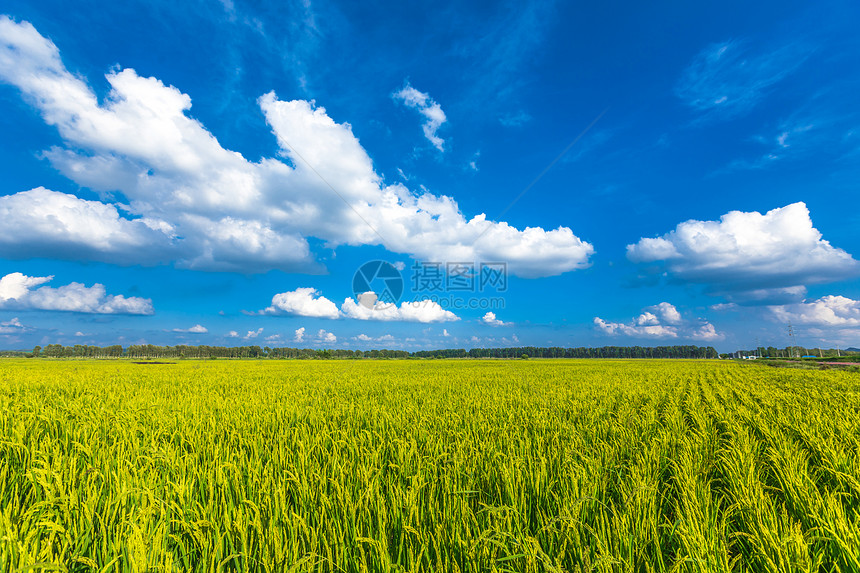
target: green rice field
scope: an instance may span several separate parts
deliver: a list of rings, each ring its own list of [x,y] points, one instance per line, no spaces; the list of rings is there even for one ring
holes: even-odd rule
[[[860,375],[851,372],[785,369],[718,361],[599,360],[203,361],[140,365],[124,361],[20,360],[0,360],[0,571],[200,571],[442,572],[633,571],[860,571]]]

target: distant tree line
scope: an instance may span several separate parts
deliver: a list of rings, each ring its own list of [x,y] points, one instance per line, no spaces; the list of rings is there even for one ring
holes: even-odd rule
[[[119,345],[115,345],[104,347],[85,345],[64,346],[57,344],[49,344],[43,348],[39,346],[35,347],[32,354],[35,357],[63,358],[70,357],[93,358],[117,358],[124,356],[123,347]]]
[[[807,356],[822,357],[833,357],[856,354],[856,349],[851,348],[847,349],[822,348],[816,347],[811,348],[799,346],[791,346],[783,348],[779,348],[771,346],[766,347],[762,346],[752,350],[738,350],[732,353],[719,355],[724,358],[742,358],[746,357],[769,358],[793,358]]]
[[[27,352],[23,351],[8,350],[0,351],[0,358],[21,358],[26,357],[31,355]]]
[[[521,358],[525,355],[530,358],[718,358],[719,354],[713,347],[685,346],[633,347],[608,346],[592,348],[588,347],[569,348],[559,347],[529,347],[492,348],[452,349],[429,351],[415,351],[412,355],[421,358],[439,357],[444,358]]]
[[[114,358],[149,359],[181,359],[185,358],[210,359],[262,358],[273,359],[393,359],[414,358],[418,359],[439,358],[498,358],[502,359],[523,358],[718,358],[719,354],[713,347],[685,346],[632,347],[608,346],[594,348],[532,347],[453,349],[425,350],[413,352],[386,349],[358,350],[341,349],[329,350],[284,347],[280,348],[261,347],[256,345],[235,347],[178,345],[174,346],[132,345],[124,349],[119,345],[103,347],[85,345],[63,346],[56,343],[44,347],[36,346],[29,356],[55,358]],[[19,356],[25,353],[14,353]]]

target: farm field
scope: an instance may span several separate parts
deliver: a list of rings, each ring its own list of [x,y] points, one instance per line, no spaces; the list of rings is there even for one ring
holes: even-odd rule
[[[0,571],[517,571],[860,571],[860,375],[851,372],[784,369],[717,361],[514,360],[342,361],[190,361],[161,365],[139,365],[121,361],[0,360]]]

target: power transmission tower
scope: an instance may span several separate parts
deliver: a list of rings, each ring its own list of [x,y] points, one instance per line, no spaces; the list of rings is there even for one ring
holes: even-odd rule
[[[790,348],[790,355],[793,357],[798,357],[796,349],[795,350],[796,340],[795,335],[791,324],[789,321],[788,326],[788,331],[790,343],[791,343]]]

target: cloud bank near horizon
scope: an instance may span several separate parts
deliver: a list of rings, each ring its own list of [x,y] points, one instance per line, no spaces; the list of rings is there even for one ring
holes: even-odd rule
[[[53,280],[53,276],[36,277],[16,272],[0,277],[0,309],[63,311],[91,314],[109,314],[152,315],[154,311],[151,300],[138,297],[126,297],[122,295],[108,295],[104,286],[97,283],[90,287],[74,282],[59,287],[41,286]]]
[[[594,325],[599,331],[611,336],[616,336],[620,335],[637,338],[683,338],[706,341],[722,340],[725,335],[717,331],[712,324],[706,321],[685,321],[675,306],[667,302],[663,302],[643,309],[640,315],[627,323],[606,321],[597,316],[593,320]]]

